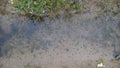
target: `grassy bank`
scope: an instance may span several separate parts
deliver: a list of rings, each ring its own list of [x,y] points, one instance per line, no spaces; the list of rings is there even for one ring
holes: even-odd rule
[[[21,12],[25,13],[29,13],[40,16],[47,15],[51,16],[55,16],[61,11],[65,11],[70,12],[74,10],[77,12],[77,11],[81,11],[82,10],[84,6],[78,3],[80,2],[76,0],[20,0],[22,1],[18,0],[13,1],[11,0],[9,3],[16,8]]]
[[[42,16],[40,17],[45,16],[54,17],[58,15],[68,15],[76,13],[81,13],[85,11],[86,10],[88,10],[92,12],[95,10],[96,13],[99,14],[110,13],[108,14],[116,15],[120,13],[120,0],[90,0],[92,1],[86,0],[9,0],[8,4],[9,2],[9,6],[10,5],[14,7],[18,10],[19,13],[24,14],[29,14],[31,16]],[[96,9],[100,8],[99,9],[99,10]],[[90,8],[92,7],[93,9]]]

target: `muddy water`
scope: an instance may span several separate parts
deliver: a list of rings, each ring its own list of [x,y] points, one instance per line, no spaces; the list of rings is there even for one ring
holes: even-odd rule
[[[47,68],[65,68],[68,64],[68,68],[88,68],[88,67],[92,68],[96,68],[96,60],[103,59],[108,60],[112,59],[115,55],[119,55],[120,53],[120,16],[113,17],[104,15],[102,16],[97,17],[93,14],[85,14],[82,16],[77,15],[72,18],[68,20],[66,20],[63,18],[56,19],[51,21],[49,18],[45,18],[45,22],[41,21],[37,22],[24,17],[20,17],[15,14],[9,14],[5,15],[0,15],[0,67],[3,68],[25,68],[25,65],[29,64],[34,65],[40,65],[40,67]],[[109,68],[113,68],[111,67],[115,65],[110,65],[110,63],[106,61],[106,67]],[[87,60],[89,64],[87,66],[86,64],[82,62],[86,62]],[[93,62],[93,64],[91,64],[89,62]],[[119,68],[119,66],[116,66],[116,68]],[[82,65],[79,64],[83,63],[82,64]]]

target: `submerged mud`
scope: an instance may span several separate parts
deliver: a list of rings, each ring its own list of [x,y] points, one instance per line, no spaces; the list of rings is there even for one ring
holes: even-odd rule
[[[90,61],[94,62],[93,63],[93,64],[89,64],[89,62],[87,62],[86,64],[88,63],[88,67],[92,65],[91,68],[96,68],[97,62],[94,61],[101,59],[110,60],[115,57],[113,56],[120,55],[120,17],[112,17],[108,15],[99,16],[99,17],[94,16],[94,14],[88,14],[81,16],[77,15],[68,20],[66,20],[62,17],[59,18],[51,21],[50,19],[46,17],[44,21],[34,21],[24,17],[20,17],[15,15],[9,14],[7,15],[0,15],[0,63],[2,68],[25,68],[24,66],[28,64],[39,65],[40,65],[44,68],[61,68],[60,66],[64,67],[68,64],[68,68],[79,68],[79,66],[82,66],[85,68],[83,65],[86,65],[82,62]],[[113,65],[109,66],[109,61],[108,63],[106,62],[108,68],[111,68],[115,65]],[[118,67],[116,66],[116,68],[120,68]]]

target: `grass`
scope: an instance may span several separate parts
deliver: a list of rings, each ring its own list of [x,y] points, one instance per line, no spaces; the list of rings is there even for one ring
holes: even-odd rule
[[[23,66],[25,67],[23,68],[42,68],[39,64],[39,66],[28,64],[27,64]]]
[[[29,13],[37,15],[41,15],[39,16],[44,15],[51,15],[53,12],[55,14],[59,11],[63,9],[70,10],[76,9],[76,10],[80,8],[80,5],[79,5],[77,0],[76,1],[74,0],[16,0],[12,2],[8,2],[15,7],[21,12]]]
[[[68,16],[72,14],[74,12],[72,11],[76,11],[74,13],[78,12],[80,13],[85,10],[90,8],[91,7],[90,5],[87,9],[86,6],[87,4],[93,1],[85,0],[9,0],[9,4],[13,6],[17,9],[19,13],[23,14],[27,14],[29,16],[27,17],[32,17],[34,19],[42,19],[40,18],[46,16],[53,17],[57,17],[55,16],[59,15],[60,11],[66,12],[64,13],[66,14],[62,14]],[[97,12],[99,13],[97,14],[101,14],[108,13],[106,14],[116,15],[120,13],[120,0],[96,0],[98,3],[99,7],[101,7],[101,10]],[[93,3],[94,5],[94,2]],[[38,17],[35,17],[36,16]]]
[[[69,14],[72,13],[73,10],[77,12],[78,11],[82,11],[84,7],[83,3],[84,5],[86,1],[87,0],[82,0],[81,5],[79,1],[80,0],[13,0],[9,1],[9,4],[13,6],[17,9],[19,13],[27,14],[31,14],[31,18],[33,14],[35,17],[35,15],[40,17],[45,16],[47,16],[54,17],[58,15],[60,11],[64,11]]]
[[[102,63],[105,64],[106,62],[107,61],[103,58],[99,58],[101,59],[97,60],[98,63]]]

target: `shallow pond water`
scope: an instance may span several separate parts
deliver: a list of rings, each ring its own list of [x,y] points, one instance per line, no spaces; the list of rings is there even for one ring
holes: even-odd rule
[[[97,60],[101,58],[107,59],[108,60],[112,58],[116,55],[119,55],[120,53],[120,17],[114,17],[103,15],[104,16],[95,17],[94,14],[88,14],[81,16],[77,15],[68,20],[66,20],[62,17],[59,18],[51,21],[50,19],[46,17],[44,21],[34,21],[24,17],[21,17],[15,14],[9,14],[5,15],[0,15],[0,61],[1,67],[6,68],[24,68],[24,64],[29,64],[27,63],[34,64],[39,64],[43,65],[43,68],[48,68],[52,64],[51,68],[59,68],[59,65],[66,63],[67,65],[72,64],[72,67],[77,68],[79,67],[75,67],[75,63],[81,63],[82,61],[93,60]]]

